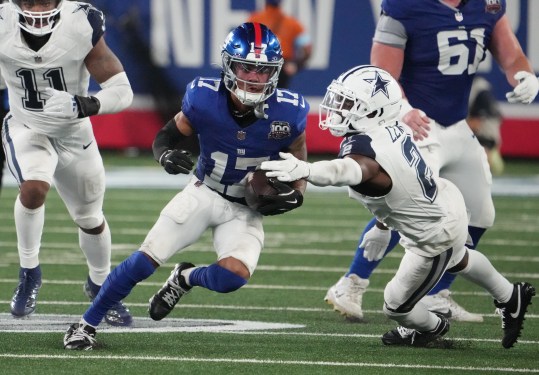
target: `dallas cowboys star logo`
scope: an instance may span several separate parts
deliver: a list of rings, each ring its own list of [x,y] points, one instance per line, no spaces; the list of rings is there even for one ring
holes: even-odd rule
[[[83,11],[88,15],[90,10],[95,8],[90,4],[77,4],[77,8],[72,12],[75,13],[82,10]]]
[[[371,97],[375,96],[378,92],[382,92],[389,100],[389,95],[387,89],[388,84],[389,86],[390,80],[384,80],[378,72],[375,72],[375,78],[369,79],[365,79],[363,80],[369,83],[373,83],[374,81],[374,85],[373,90],[371,94]]]

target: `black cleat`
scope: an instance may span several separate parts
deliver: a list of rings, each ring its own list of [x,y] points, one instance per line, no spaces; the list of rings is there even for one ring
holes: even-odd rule
[[[96,333],[96,329],[93,327],[88,325],[84,325],[80,323],[73,323],[65,333],[63,342],[65,350],[92,350],[97,344],[95,337]]]
[[[182,296],[190,292],[192,287],[187,285],[184,278],[181,274],[183,270],[195,267],[195,265],[187,262],[181,262],[183,263],[177,264],[169,277],[163,286],[149,301],[149,306],[148,310],[150,317],[154,320],[159,321],[168,315],[179,301]]]
[[[31,269],[21,267],[19,273],[19,283],[14,292],[10,306],[11,314],[16,318],[20,318],[27,317],[35,311],[38,293],[42,285],[41,276],[41,270],[39,265],[35,268]]]
[[[437,341],[449,331],[450,323],[448,319],[441,315],[437,314],[441,320],[438,325],[433,331],[421,332],[414,329],[410,329],[402,326],[400,326],[386,333],[382,337],[382,342],[386,345],[406,346],[423,347],[428,347],[430,343]]]
[[[109,325],[114,326],[130,326],[133,320],[129,310],[121,301],[113,305],[107,312],[104,319]],[[86,284],[84,284],[83,291],[88,298],[92,301],[95,299],[100,290],[100,286],[96,285],[88,276]]]
[[[502,327],[504,334],[502,341],[502,346],[507,349],[511,348],[517,341],[523,328],[523,323],[528,306],[531,305],[531,298],[536,295],[536,290],[531,284],[518,282],[514,284],[514,289],[510,300],[506,303],[501,303],[495,300],[493,304],[497,307],[502,319]]]

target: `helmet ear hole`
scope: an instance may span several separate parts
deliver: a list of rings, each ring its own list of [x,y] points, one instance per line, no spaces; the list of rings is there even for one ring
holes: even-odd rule
[[[377,117],[377,116],[379,112],[380,111],[376,110],[372,112],[370,112],[370,113],[366,115],[366,117],[371,119]]]

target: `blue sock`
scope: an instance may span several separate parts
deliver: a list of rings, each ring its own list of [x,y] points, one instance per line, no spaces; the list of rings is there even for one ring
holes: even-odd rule
[[[84,314],[83,317],[86,322],[92,326],[97,327],[106,314],[109,309],[128,295],[137,283],[147,278],[154,273],[155,267],[149,259],[140,251],[135,251],[132,255],[125,260],[112,270],[101,287],[99,292],[92,304]]]
[[[247,280],[224,268],[215,263],[207,267],[199,267],[192,271],[189,277],[189,283],[193,286],[201,286],[210,290],[222,293],[228,293],[237,290],[247,283]]]
[[[360,237],[355,255],[353,260],[350,266],[349,271],[346,275],[353,273],[364,279],[368,279],[372,273],[376,268],[381,261],[382,260],[369,262],[363,255],[364,249],[365,248],[359,247],[359,243],[361,243],[366,232],[367,232],[374,226],[377,221],[374,217],[367,225],[364,230]],[[388,247],[385,254],[389,253],[398,243],[400,238],[399,234],[395,231],[391,231],[391,239]]]
[[[432,295],[437,293],[442,290],[449,289],[452,284],[458,275],[445,272],[439,281],[435,286],[427,295]],[[472,244],[467,244],[468,249],[475,249],[480,239],[487,229],[469,226],[468,228],[469,234],[472,240]]]

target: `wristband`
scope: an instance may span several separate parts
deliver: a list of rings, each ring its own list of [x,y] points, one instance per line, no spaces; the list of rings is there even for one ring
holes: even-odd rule
[[[98,99],[94,96],[86,97],[75,95],[74,97],[78,107],[79,111],[78,118],[83,118],[98,114],[100,107],[100,103]]]

